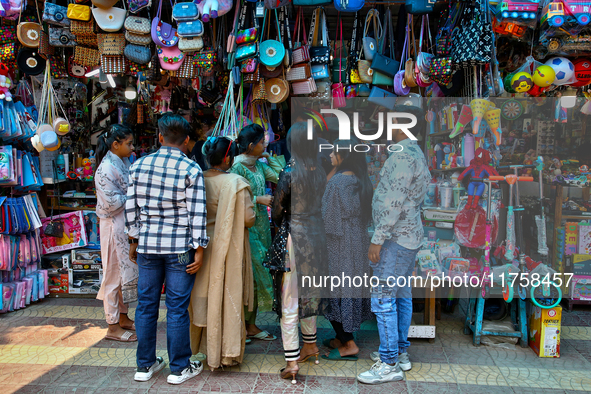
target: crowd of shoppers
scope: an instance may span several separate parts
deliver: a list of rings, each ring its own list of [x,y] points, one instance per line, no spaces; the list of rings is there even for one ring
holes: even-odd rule
[[[101,244],[105,277],[98,297],[103,300],[108,327],[106,339],[138,342],[136,381],[147,381],[165,366],[164,358],[156,356],[157,323],[163,284],[167,311],[167,344],[170,372],[167,383],[180,384],[200,374],[203,364],[190,358],[197,353],[205,353],[210,369],[242,363],[246,344],[253,340],[270,341],[278,338],[256,325],[257,312],[274,311],[279,315],[286,365],[279,374],[295,383],[300,364],[309,359],[319,363],[316,318],[323,315],[334,327],[335,337],[323,343],[332,350],[321,357],[330,360],[356,360],[360,350],[354,338],[364,321],[377,318],[381,344],[378,352],[371,353],[375,364],[357,377],[360,382],[372,384],[403,379],[403,371],[410,370],[407,335],[412,311],[411,286],[397,289],[381,286],[388,276],[410,276],[423,235],[419,211],[430,177],[426,161],[419,147],[402,132],[394,133],[394,141],[403,147],[402,152],[392,153],[385,163],[375,193],[368,174],[365,154],[345,149],[358,141],[335,140],[329,164],[319,162],[317,135],[302,122],[294,123],[285,138],[290,160],[266,152],[269,142],[264,129],[255,123],[242,128],[236,139],[213,135],[199,139],[184,118],[167,113],[158,121],[160,150],[129,165],[133,136],[128,128],[115,124],[99,137],[98,158],[100,163],[95,176],[98,200],[97,214],[101,219]],[[344,284],[329,293],[318,287],[302,288],[302,277],[376,275],[381,284],[371,289]],[[134,323],[127,316],[127,304],[138,300]],[[375,229],[371,239],[368,230],[372,223]],[[300,349],[299,325],[304,343]],[[272,238],[271,219],[275,229]]]

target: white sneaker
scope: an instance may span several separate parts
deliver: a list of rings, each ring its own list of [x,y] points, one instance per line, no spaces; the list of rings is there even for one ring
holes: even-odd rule
[[[381,359],[380,358],[379,352],[375,351],[377,352],[371,352],[370,354],[370,358],[374,363]]]
[[[406,372],[411,370],[412,366],[411,362],[410,362],[408,353],[400,353],[398,356],[398,363],[401,369]]]
[[[369,370],[358,375],[357,380],[362,383],[371,384],[375,384],[404,380],[404,374],[397,363],[393,366],[382,362],[379,359]]]
[[[149,381],[153,375],[161,370],[165,367],[166,363],[164,362],[162,357],[157,357],[155,363],[151,367],[147,368],[148,367],[137,368],[137,371],[134,376],[134,380],[142,382]]]
[[[203,370],[203,364],[199,361],[190,361],[189,366],[179,373],[172,373],[168,376],[167,381],[170,384],[174,384],[176,385],[181,384],[186,381],[199,375]]]

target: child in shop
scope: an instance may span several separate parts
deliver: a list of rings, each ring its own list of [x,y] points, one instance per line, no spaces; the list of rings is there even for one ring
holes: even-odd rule
[[[99,136],[97,147],[97,162],[99,166],[94,177],[96,188],[97,200],[96,213],[100,220],[100,239],[103,270],[103,280],[97,298],[103,300],[106,319],[109,326],[105,339],[127,342],[137,341],[134,322],[127,317],[128,304],[137,300],[137,289],[138,269],[136,263],[130,260],[128,238],[124,231],[125,227],[125,219],[124,212],[129,179],[129,158],[133,150],[133,137],[131,129],[120,125],[112,125],[106,132]]]

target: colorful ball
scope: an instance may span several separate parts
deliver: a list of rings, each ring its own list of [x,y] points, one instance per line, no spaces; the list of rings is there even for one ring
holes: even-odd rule
[[[585,86],[591,84],[591,60],[583,58],[579,58],[573,62],[575,73],[575,77],[578,82],[571,84],[571,86],[578,87]]]
[[[556,74],[553,68],[547,65],[540,65],[534,72],[533,77],[533,81],[535,85],[542,88],[550,86],[554,82]]]
[[[533,84],[532,76],[527,72],[518,72],[512,77],[511,82],[511,86],[515,91],[519,93],[523,93],[528,91],[532,88]]]
[[[553,68],[556,74],[553,84],[559,86],[567,84],[573,78],[574,74],[574,67],[573,63],[569,60],[563,57],[555,57],[548,60],[545,64]]]

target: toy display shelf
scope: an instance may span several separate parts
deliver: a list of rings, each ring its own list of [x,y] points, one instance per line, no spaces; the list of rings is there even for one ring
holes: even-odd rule
[[[430,171],[437,172],[452,172],[459,171],[461,172],[467,168],[468,167],[454,167],[456,168],[440,169],[433,169]]]

